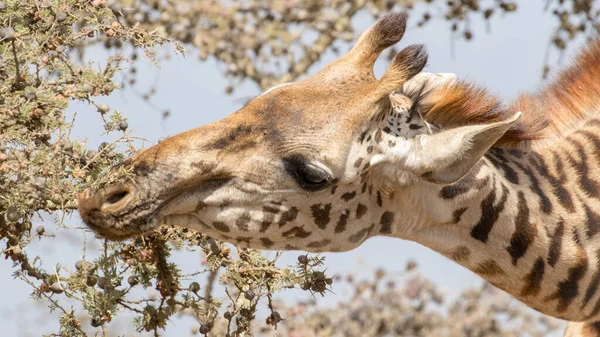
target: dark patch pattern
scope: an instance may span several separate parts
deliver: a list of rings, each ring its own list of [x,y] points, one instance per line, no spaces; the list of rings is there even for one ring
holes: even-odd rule
[[[220,231],[225,233],[230,232],[230,228],[224,222],[216,221],[212,223],[214,228]]]
[[[506,274],[504,270],[493,260],[486,260],[478,265],[474,270],[474,272],[480,275],[487,276],[491,276],[504,275]]]
[[[502,170],[504,174],[504,176],[510,183],[515,184],[519,184],[519,177],[516,171],[510,166],[510,162],[500,153],[497,151],[495,151],[490,153],[486,154],[486,158],[491,162],[493,166]]]
[[[582,144],[576,140],[572,137],[568,137],[570,144],[576,147],[577,159],[571,156],[567,156],[569,163],[576,169],[579,184],[586,194],[592,197],[598,198],[600,188],[598,182],[594,180],[589,177],[590,169],[589,171],[588,160],[587,155]]]
[[[267,249],[268,249],[273,246],[274,242],[268,238],[262,237],[264,238],[260,238],[260,240],[263,246]]]
[[[450,255],[451,259],[459,263],[463,263],[467,262],[470,256],[470,250],[467,246],[461,245],[456,248]]]
[[[366,235],[374,228],[374,224],[371,225],[371,226],[362,229],[357,232],[349,237],[348,240],[353,243],[364,241]]]
[[[530,188],[540,199],[540,207],[543,213],[549,214],[552,210],[552,204],[550,200],[546,195],[544,191],[542,190],[541,185],[537,177],[530,168],[525,166],[520,163],[515,161],[514,163],[528,178],[530,182]]]
[[[466,175],[454,183],[443,187],[440,192],[440,197],[444,199],[453,199],[460,195],[464,194],[468,192],[474,188],[480,188],[486,185],[490,178],[486,176],[479,181],[476,178],[478,174],[483,166],[484,165],[480,162]],[[422,177],[427,178],[426,173]]]
[[[347,222],[351,212],[350,211],[349,209],[345,209],[340,215],[338,222],[336,224],[334,231],[336,233],[340,233],[345,231],[346,229]]]
[[[600,284],[600,249],[596,251],[597,262],[596,263],[596,270],[587,288],[584,296],[584,300],[580,308],[582,309],[588,304],[591,299],[596,293]]]
[[[248,225],[251,220],[250,214],[246,212],[244,212],[237,220],[236,218],[235,224],[237,228],[243,231],[248,231]]]
[[[479,221],[473,228],[471,232],[472,237],[486,244],[489,235],[500,214],[504,209],[508,196],[509,190],[503,183],[502,186],[502,194],[498,203],[494,205],[496,198],[496,189],[495,187],[481,203],[481,211],[482,213]]]
[[[564,234],[564,220],[561,218],[558,223],[553,235],[552,234],[551,242],[548,254],[547,263],[552,267],[554,267],[559,258],[561,254],[562,248],[562,242]]]
[[[299,209],[294,206],[287,210],[282,213],[278,222],[279,229],[280,228],[284,226],[288,223],[292,222],[296,219],[299,212]]]
[[[545,264],[544,259],[540,257],[536,261],[533,266],[531,270],[525,277],[526,285],[521,291],[520,296],[533,296],[538,295],[541,289],[541,285],[545,270]]]
[[[391,232],[393,222],[395,214],[395,213],[389,211],[385,211],[382,215],[380,219],[380,233],[386,234],[390,234]]]
[[[332,240],[328,239],[322,239],[324,240],[312,242],[307,245],[307,247],[312,248],[322,248],[330,244]]]
[[[460,222],[462,216],[468,208],[464,207],[462,208],[456,209],[453,213],[453,222],[456,224]]]
[[[513,265],[516,265],[519,259],[524,256],[529,247],[534,240],[537,233],[537,227],[529,221],[530,212],[523,191],[518,191],[518,212],[515,221],[515,231],[511,237],[510,246],[507,247],[507,250],[511,256]]]
[[[357,207],[356,214],[356,219],[361,219],[366,213],[368,209],[364,204],[360,203],[359,203]]]
[[[332,206],[331,204],[324,204],[318,203],[320,204],[315,204],[310,207],[314,222],[320,229],[325,229],[330,221],[330,213]]]
[[[305,230],[303,227],[295,226],[286,231],[282,232],[282,235],[287,238],[294,238],[292,237],[301,238],[305,238],[309,237],[312,233]]]
[[[341,199],[345,200],[343,201],[348,201],[353,199],[356,195],[357,194],[356,191],[352,191],[354,192],[347,192],[343,194],[342,193]]]
[[[564,186],[566,183],[566,174],[559,178],[557,178],[550,173],[542,156],[532,151],[530,162],[540,174],[543,177],[548,180],[548,181],[552,187],[553,194],[557,197],[560,203],[568,212],[573,213],[575,210],[574,204],[571,196],[568,190]],[[554,161],[557,172],[564,172],[562,162],[558,156],[554,153]]]
[[[596,212],[591,209],[587,204],[583,203],[583,206],[584,212],[586,216],[586,233],[588,238],[591,238],[597,234],[600,229],[600,215]]]
[[[588,257],[582,245],[578,234],[574,230],[573,235],[574,240],[578,247],[576,255],[573,258],[575,262],[573,266],[569,268],[567,278],[559,283],[557,291],[546,298],[546,300],[559,300],[555,310],[560,313],[566,311],[572,302],[579,294],[579,283],[586,273],[588,269]]]

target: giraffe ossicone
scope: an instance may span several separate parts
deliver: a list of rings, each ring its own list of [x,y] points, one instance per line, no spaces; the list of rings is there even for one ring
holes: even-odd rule
[[[569,324],[568,336],[600,336],[600,294],[600,155],[600,80],[600,40],[592,41],[573,66],[564,71],[555,82],[536,94],[524,95],[511,105],[504,105],[486,90],[447,74],[420,74],[428,58],[422,46],[410,46],[398,53],[380,80],[373,75],[373,65],[383,50],[400,41],[406,29],[406,15],[398,13],[385,16],[361,36],[351,51],[306,80],[274,87],[223,120],[176,135],[140,152],[124,163],[133,170],[133,179],[95,191],[87,190],[79,200],[79,211],[87,226],[110,239],[121,240],[147,233],[163,223],[187,227],[221,240],[256,249],[306,250],[315,252],[351,250],[372,236],[390,236],[418,242],[454,260],[540,312],[577,323]]]

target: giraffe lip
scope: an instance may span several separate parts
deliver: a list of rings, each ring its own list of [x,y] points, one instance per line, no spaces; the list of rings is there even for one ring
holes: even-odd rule
[[[150,218],[148,217],[134,218],[133,221],[124,222],[120,221],[121,217],[113,216],[103,216],[95,217],[93,216],[102,213],[96,212],[92,212],[91,216],[93,220],[89,220],[85,222],[90,229],[101,236],[112,241],[122,241],[143,235],[154,230],[157,226],[157,221],[143,221]]]

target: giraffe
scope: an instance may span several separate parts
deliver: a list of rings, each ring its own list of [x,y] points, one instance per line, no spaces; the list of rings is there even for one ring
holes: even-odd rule
[[[455,261],[540,312],[569,321],[566,336],[600,336],[600,153],[600,80],[600,40],[594,40],[556,80],[537,93],[524,95],[508,106],[482,88],[451,75],[420,73],[428,59],[423,45],[412,45],[399,52],[381,78],[375,78],[372,67],[383,50],[400,41],[405,32],[406,15],[400,12],[386,15],[359,37],[353,49],[312,76],[298,82],[274,86],[236,112],[219,121],[174,136],[133,156],[122,164],[132,169],[134,178],[99,189],[85,191],[78,199],[80,216],[91,229],[111,240],[123,240],[150,232],[161,224],[182,226],[243,247],[316,252],[341,252],[353,249],[372,236],[385,236],[415,241]]]

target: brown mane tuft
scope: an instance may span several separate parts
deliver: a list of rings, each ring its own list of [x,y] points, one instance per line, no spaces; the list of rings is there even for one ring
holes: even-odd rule
[[[491,123],[507,119],[520,110],[504,106],[496,96],[491,94],[484,88],[465,81],[459,81],[437,89],[430,93],[424,93],[425,97],[419,99],[424,103],[419,108],[427,121],[443,128],[452,128],[466,125]],[[549,123],[539,111],[523,110],[523,117],[497,142],[497,146],[510,146],[520,142],[537,140],[542,138]]]
[[[408,93],[408,95],[421,102],[420,110],[426,120],[443,128],[449,128],[473,124],[489,123],[505,119],[519,111],[523,111],[523,117],[495,144],[500,147],[513,147],[526,145],[530,142],[560,136],[579,125],[586,119],[600,113],[600,38],[596,38],[577,56],[574,63],[559,73],[555,81],[536,94],[523,94],[514,102],[508,105],[503,105],[500,100],[485,89],[465,81],[459,81],[428,93]],[[422,97],[413,97],[416,95],[425,95]]]

